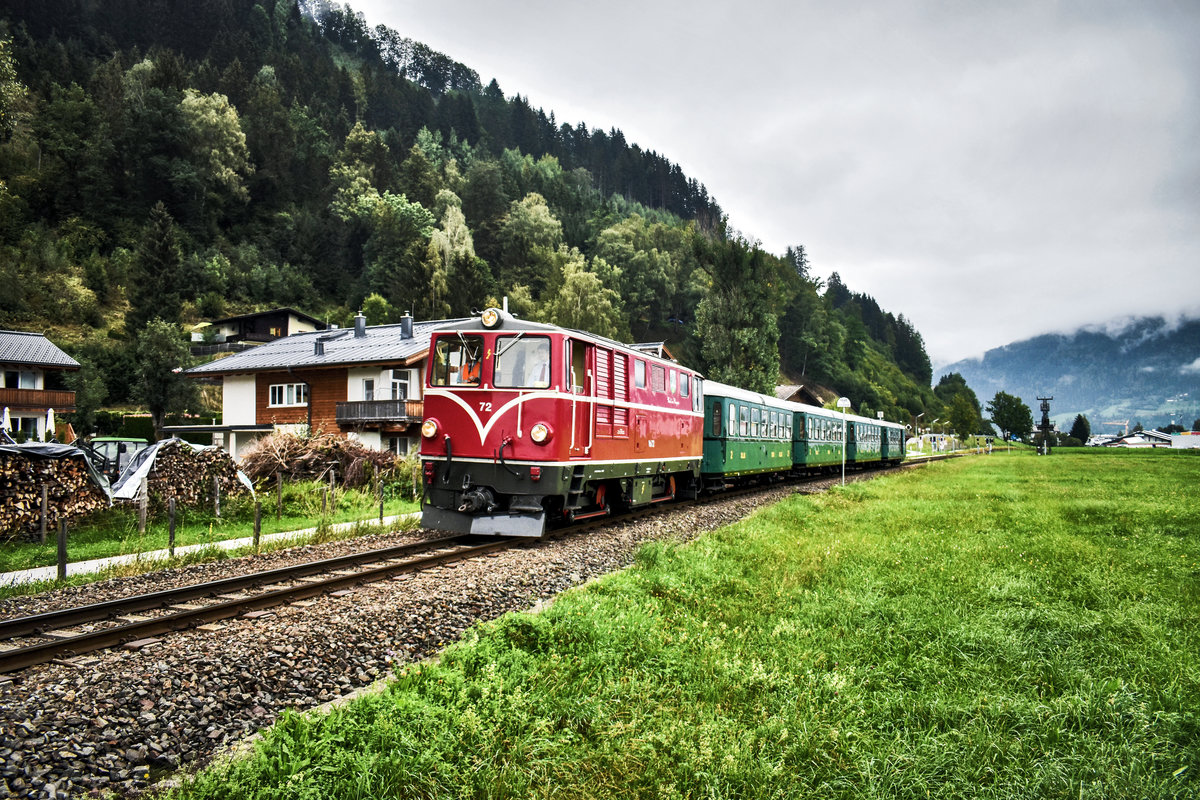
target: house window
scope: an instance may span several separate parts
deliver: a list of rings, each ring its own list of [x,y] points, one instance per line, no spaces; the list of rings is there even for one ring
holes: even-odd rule
[[[291,384],[278,384],[269,386],[269,406],[301,406],[307,404],[307,386],[301,382]]]
[[[396,455],[402,457],[408,455],[412,447],[413,439],[406,437],[389,437],[387,440],[387,450]]]
[[[374,379],[365,379],[362,381],[363,389],[363,401],[372,401],[375,399],[375,395],[374,391],[375,383]]]
[[[409,395],[409,388],[410,372],[406,369],[393,369],[391,372],[391,399],[396,400],[407,400]]]

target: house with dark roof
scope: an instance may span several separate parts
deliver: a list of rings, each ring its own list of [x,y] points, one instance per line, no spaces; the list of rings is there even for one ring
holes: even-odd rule
[[[196,326],[191,333],[193,355],[203,355],[240,350],[300,332],[325,330],[328,326],[323,321],[290,307],[284,307],[219,319]]]
[[[369,326],[360,311],[353,328],[296,333],[187,370],[190,377],[221,382],[223,413],[221,426],[167,427],[166,431],[212,432],[215,442],[237,457],[255,439],[271,431],[305,432],[334,432],[361,440],[366,445],[403,455],[416,447],[423,414],[422,390],[432,331],[452,321],[416,322],[409,316],[397,324]]]
[[[62,372],[79,370],[80,364],[39,333],[2,330],[0,334],[0,425],[12,438],[37,439],[49,439],[55,432],[48,430],[51,413],[71,413],[75,411],[75,392],[64,389],[46,387],[58,383]]]

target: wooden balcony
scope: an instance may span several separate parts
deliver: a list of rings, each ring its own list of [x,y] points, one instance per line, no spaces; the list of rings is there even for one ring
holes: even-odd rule
[[[75,392],[64,390],[45,390],[0,388],[0,408],[6,407],[13,413],[20,411],[38,411],[44,414],[47,409],[52,409],[56,412],[71,413],[75,411]]]
[[[420,423],[423,418],[423,402],[418,400],[376,400],[374,401],[352,401],[338,402],[336,408],[336,421],[340,427],[355,427],[385,425],[389,423]]]

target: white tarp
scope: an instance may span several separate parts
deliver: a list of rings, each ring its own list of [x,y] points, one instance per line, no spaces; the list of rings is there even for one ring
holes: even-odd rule
[[[159,441],[143,449],[134,456],[113,487],[113,498],[120,500],[135,500],[143,479],[147,477],[153,467],[158,451],[164,446],[176,441],[182,446],[186,446],[197,452],[201,451],[219,449],[214,446],[202,446],[177,438],[172,438]],[[237,470],[237,478],[254,495],[253,485],[243,471]]]

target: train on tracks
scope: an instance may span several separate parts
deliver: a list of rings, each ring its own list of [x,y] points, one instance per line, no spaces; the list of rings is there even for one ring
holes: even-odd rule
[[[754,482],[835,469],[845,463],[850,467],[898,465],[905,457],[904,426],[762,395],[712,381],[662,355],[662,350],[628,345],[587,333],[519,319],[492,307],[477,318],[434,332],[424,392],[421,456],[423,475],[422,525],[428,529],[539,538],[552,526]]]

